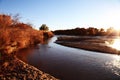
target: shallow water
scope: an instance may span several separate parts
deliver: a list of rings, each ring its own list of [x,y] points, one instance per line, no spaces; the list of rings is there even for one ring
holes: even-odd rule
[[[88,51],[80,49],[78,49],[67,47],[54,43],[55,40],[57,39],[56,36],[44,44],[41,44],[36,47],[31,48],[22,50],[20,52],[19,51],[17,55],[19,58],[27,63],[32,65],[43,71],[48,73],[62,80],[120,80],[120,57],[119,55],[109,54],[97,52]]]

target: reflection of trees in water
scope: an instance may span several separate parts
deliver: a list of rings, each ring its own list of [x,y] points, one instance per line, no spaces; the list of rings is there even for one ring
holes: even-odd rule
[[[53,37],[53,33],[51,32],[44,32],[43,35],[44,36],[43,40],[43,44],[48,44],[49,40]]]
[[[48,44],[50,39],[51,38],[44,37],[42,45],[43,44]]]
[[[27,60],[26,56],[33,53],[36,47],[37,48],[39,46],[32,46],[34,47],[26,48],[22,49],[17,52],[16,55],[18,58],[26,62],[27,62]]]

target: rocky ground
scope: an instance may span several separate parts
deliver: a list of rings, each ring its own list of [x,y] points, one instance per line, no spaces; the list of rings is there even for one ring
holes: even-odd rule
[[[54,77],[48,74],[43,72],[32,66],[27,64],[15,57],[13,58],[9,58],[8,60],[8,58],[3,62],[2,60],[0,67],[0,80],[59,80]]]

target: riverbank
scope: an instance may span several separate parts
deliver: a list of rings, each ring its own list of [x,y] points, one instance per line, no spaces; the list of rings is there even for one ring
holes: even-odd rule
[[[30,65],[25,63],[16,57],[16,52],[22,49],[37,45],[38,44],[43,43],[45,39],[49,38],[53,36],[53,33],[49,31],[44,31],[33,29],[31,25],[19,22],[16,21],[11,18],[11,16],[2,14],[0,14],[0,66],[0,80],[26,80],[30,79],[35,80],[58,80],[50,75],[43,72]]]
[[[120,51],[116,49],[112,48],[111,47],[106,45],[106,42],[110,42],[113,40],[109,37],[110,38],[104,38],[100,37],[102,38],[92,37],[87,37],[89,36],[85,37],[58,37],[57,41],[55,43],[70,47],[72,47],[82,49],[93,51],[96,51],[105,53],[116,54],[120,54]]]
[[[32,66],[25,63],[16,57],[12,58],[14,57],[9,57],[9,60],[5,60],[5,62],[0,67],[1,71],[0,69],[0,73],[3,73],[1,74],[0,75],[0,80],[27,80],[25,79],[30,80],[57,80],[57,79],[50,75],[41,71],[42,70],[39,70],[36,68]]]

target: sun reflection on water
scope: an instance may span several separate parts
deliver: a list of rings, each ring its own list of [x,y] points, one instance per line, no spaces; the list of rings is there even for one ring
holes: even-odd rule
[[[120,55],[113,55],[113,60],[109,61],[111,62],[106,62],[106,65],[108,69],[109,69],[115,74],[119,76],[120,76]],[[112,38],[109,40],[108,40],[105,42],[107,46],[108,46],[117,50],[118,51],[120,51],[120,37],[118,37],[114,38],[112,40]]]
[[[114,66],[120,69],[120,56],[116,55],[115,57],[114,55],[114,59],[115,59],[112,63]]]
[[[116,39],[114,39],[113,44],[110,45],[111,47],[116,49],[119,50],[120,50],[120,38]]]
[[[112,70],[113,73],[119,76],[120,76],[120,56],[118,55],[117,55],[113,56],[113,58],[114,60],[110,62],[107,62],[106,64],[108,68]]]
[[[107,40],[106,43],[106,44],[111,47],[115,49],[120,51],[120,38],[116,38],[112,40],[108,42]]]

